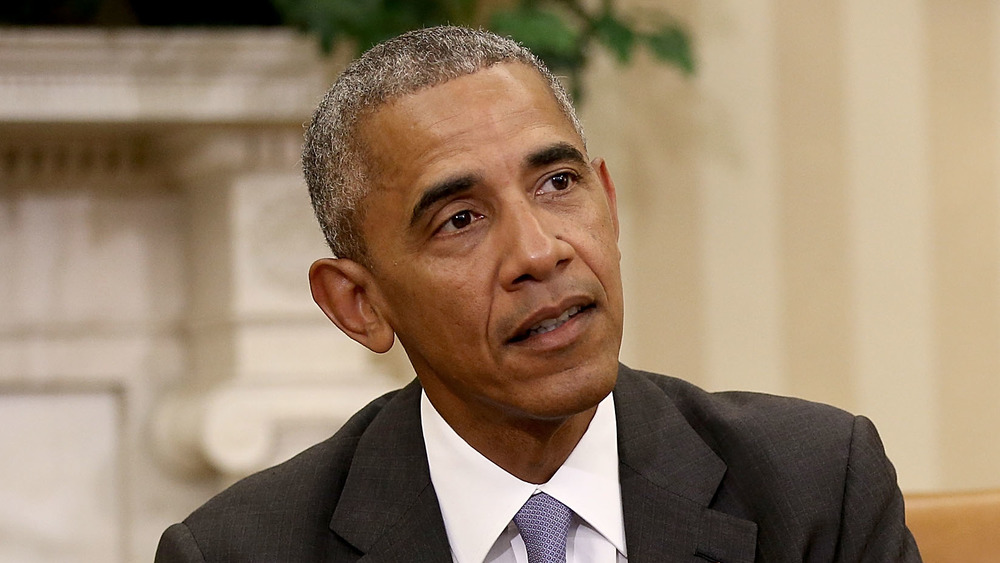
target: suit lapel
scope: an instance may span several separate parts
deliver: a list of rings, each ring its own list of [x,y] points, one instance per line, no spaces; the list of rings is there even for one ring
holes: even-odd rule
[[[685,561],[720,561],[724,563],[751,563],[755,558],[756,524],[708,508],[727,470],[723,461],[705,444],[661,388],[622,365],[615,393],[619,445],[620,475],[629,563]],[[389,401],[361,437],[337,507],[330,523],[331,530],[365,555],[359,560],[367,563],[388,562],[434,563],[451,560],[450,550],[437,499],[430,481],[419,417],[420,386],[414,381]]]
[[[451,560],[450,549],[436,496],[429,476],[419,414],[420,387],[415,380],[392,398],[372,421],[360,439],[336,509],[330,523],[331,530],[366,555],[359,560],[367,563],[386,562],[438,562]]]
[[[647,379],[622,365],[615,394],[619,442],[620,477],[629,563],[676,561],[720,561],[724,563],[748,563],[753,562],[756,542],[756,524],[713,510],[709,506],[726,472],[726,466],[698,435],[663,390]]]

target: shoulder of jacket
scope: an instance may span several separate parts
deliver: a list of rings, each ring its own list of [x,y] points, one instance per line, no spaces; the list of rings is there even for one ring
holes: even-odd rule
[[[802,399],[757,392],[741,391],[709,392],[678,378],[625,368],[624,377],[636,377],[652,383],[664,393],[706,443],[723,459],[735,457],[756,459],[763,464],[785,464],[790,471],[801,470],[814,465],[836,465],[846,463],[857,416],[836,407]]]
[[[750,391],[707,391],[687,381],[674,377],[624,367],[623,376],[637,377],[653,383],[665,393],[689,420],[699,421],[705,420],[737,426],[756,425],[785,427],[789,422],[797,420],[821,422],[844,427],[849,433],[855,416],[845,410],[826,404],[793,397]]]
[[[270,509],[308,511],[314,507],[322,512],[331,511],[348,472],[357,445],[365,431],[383,408],[401,390],[395,390],[372,401],[349,418],[335,434],[325,440],[306,449],[286,461],[243,478],[216,495],[191,514],[185,521],[194,528],[201,522],[238,522],[243,514],[254,514],[254,507],[266,506]]]

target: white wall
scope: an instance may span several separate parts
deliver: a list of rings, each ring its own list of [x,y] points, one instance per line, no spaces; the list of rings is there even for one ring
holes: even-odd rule
[[[1000,408],[1000,182],[998,178],[998,15],[995,2],[838,2],[817,4],[783,0],[743,2],[635,1],[626,4],[666,7],[691,24],[699,61],[698,74],[690,81],[644,58],[625,70],[602,58],[590,78],[590,96],[583,113],[594,153],[607,155],[620,192],[627,301],[625,362],[677,375],[712,389],[746,388],[812,398],[867,415],[876,422],[905,490],[1000,487]]]
[[[160,532],[226,483],[329,434],[359,404],[409,377],[399,350],[378,358],[343,338],[311,303],[304,273],[312,259],[326,252],[312,220],[296,162],[301,126],[342,60],[320,61],[312,45],[286,32],[193,33],[0,31],[0,445],[0,561],[147,561]],[[815,5],[788,0],[700,3],[679,0],[663,4],[691,25],[699,61],[699,74],[688,80],[642,56],[627,69],[597,56],[582,113],[594,155],[606,156],[619,189],[627,314],[623,359],[632,366],[671,373],[712,389],[743,388],[798,395],[835,404],[875,419],[906,490],[1000,486],[1000,339],[1000,207],[997,74],[1000,21],[991,2],[840,2]]]

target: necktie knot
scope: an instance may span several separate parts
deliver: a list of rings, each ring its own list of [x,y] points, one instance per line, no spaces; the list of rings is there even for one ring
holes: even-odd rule
[[[513,518],[525,543],[529,563],[565,563],[567,535],[572,513],[569,508],[554,498],[544,493],[538,493],[529,498]]]

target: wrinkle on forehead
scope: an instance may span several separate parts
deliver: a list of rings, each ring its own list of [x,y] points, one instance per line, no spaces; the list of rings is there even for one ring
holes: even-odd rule
[[[376,193],[409,210],[419,201],[421,192],[450,178],[489,174],[488,169],[513,173],[525,167],[524,158],[533,151],[559,143],[579,147],[582,154],[585,150],[571,120],[564,115],[547,83],[532,68],[519,64],[501,64],[395,99],[369,116],[358,130],[366,147],[373,185],[371,194]]]
[[[400,97],[384,105],[376,114],[383,113],[388,109],[410,117],[413,122],[425,121],[427,115],[432,116],[426,124],[429,129],[436,129],[466,117],[465,107],[480,100],[494,114],[502,114],[509,117],[526,112],[551,112],[562,117],[567,127],[575,132],[572,123],[563,113],[548,85],[531,67],[518,63],[506,63],[492,66],[474,73],[455,78],[447,82]],[[501,106],[494,104],[497,100],[508,102]]]

